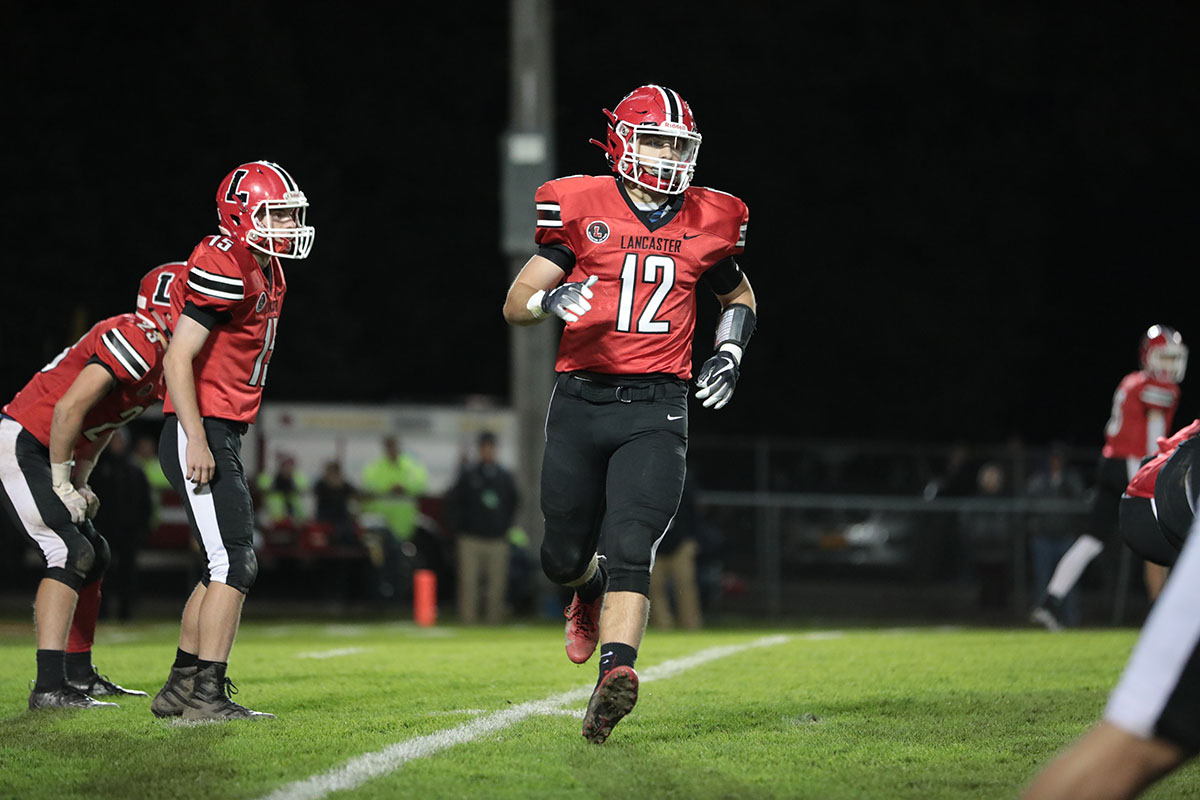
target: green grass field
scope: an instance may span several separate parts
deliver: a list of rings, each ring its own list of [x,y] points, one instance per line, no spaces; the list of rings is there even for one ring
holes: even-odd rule
[[[721,630],[648,633],[638,663],[643,682],[638,706],[602,747],[585,743],[578,731],[596,666],[570,664],[561,650],[561,627],[549,623],[495,630],[446,625],[428,629],[380,622],[327,624],[247,621],[243,624],[230,671],[245,705],[279,715],[269,721],[190,725],[153,718],[147,698],[126,699],[119,710],[29,713],[25,708],[33,664],[33,632],[28,622],[11,620],[0,631],[0,798],[341,798],[595,798],[1014,798],[1041,764],[1095,721],[1136,637],[1134,630],[1047,632],[973,629]],[[118,683],[155,692],[164,680],[174,653],[174,625],[101,625],[95,652],[96,665]],[[1200,772],[1194,764],[1154,787],[1147,798],[1200,797]]]

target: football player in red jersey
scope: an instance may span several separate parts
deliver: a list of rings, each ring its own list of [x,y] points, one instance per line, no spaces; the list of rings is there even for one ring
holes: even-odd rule
[[[575,595],[566,612],[566,650],[571,661],[584,663],[600,643],[599,679],[587,708],[582,735],[599,744],[636,704],[638,681],[634,666],[647,621],[649,584],[656,546],[668,530],[680,500],[686,466],[688,381],[691,377],[697,287],[704,283],[722,306],[713,353],[695,380],[704,408],[723,408],[732,397],[744,352],[755,326],[755,296],[735,258],[743,252],[748,216],[746,204],[730,194],[691,185],[701,140],[691,108],[675,90],[650,84],[634,89],[610,112],[606,142],[599,142],[615,175],[566,177],[545,183],[536,191],[536,250],[509,288],[503,314],[512,325],[533,325],[553,316],[565,320],[556,363],[557,378],[548,413],[540,493],[546,531],[540,555],[544,572],[554,583],[575,588]],[[604,557],[596,552],[602,538]]]
[[[169,316],[145,312],[153,288],[161,286],[160,301],[181,265],[176,262],[157,267],[143,278],[138,292],[138,314],[123,314],[99,322],[34,376],[5,407],[0,418],[0,501],[13,522],[38,548],[47,567],[36,594],[37,676],[27,704],[32,709],[48,707],[91,708],[116,705],[95,700],[93,696],[147,694],[124,688],[97,674],[90,657],[99,608],[101,581],[109,560],[108,544],[91,523],[100,503],[87,481],[113,430],[129,422],[162,397],[162,358],[170,333]]]
[[[1127,374],[1114,392],[1111,415],[1105,430],[1105,442],[1097,470],[1096,491],[1090,518],[1091,531],[1080,536],[1059,561],[1040,601],[1030,618],[1051,630],[1062,629],[1061,610],[1063,599],[1074,587],[1091,561],[1103,550],[1105,540],[1118,529],[1120,498],[1146,456],[1156,453],[1158,439],[1168,431],[1179,403],[1181,382],[1186,372],[1188,349],[1178,331],[1157,323],[1147,330],[1140,343],[1141,369]],[[1146,586],[1151,599],[1156,597],[1165,579],[1165,568],[1148,560],[1145,566]]]
[[[151,703],[154,715],[219,720],[270,717],[232,702],[233,684],[225,675],[245,598],[258,573],[253,546],[253,506],[241,459],[241,438],[256,417],[275,341],[286,284],[280,259],[307,258],[315,232],[306,222],[307,199],[288,172],[276,164],[259,160],[239,165],[220,182],[216,196],[220,232],[203,238],[188,258],[186,278],[171,295],[176,328],[163,366],[167,392],[159,454],[165,476],[183,499],[193,534],[208,558],[204,574],[184,607],[178,651],[167,681]]]

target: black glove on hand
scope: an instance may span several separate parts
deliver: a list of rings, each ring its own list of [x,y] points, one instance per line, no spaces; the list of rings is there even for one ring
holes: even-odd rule
[[[740,373],[739,366],[733,355],[725,350],[717,352],[704,363],[696,379],[697,390],[696,397],[703,400],[703,407],[718,409],[723,408],[731,398]]]

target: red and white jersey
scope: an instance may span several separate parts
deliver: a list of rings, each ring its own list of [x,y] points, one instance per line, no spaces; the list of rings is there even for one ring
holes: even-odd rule
[[[189,303],[216,321],[204,345],[193,361],[196,395],[201,416],[251,423],[255,420],[275,341],[282,301],[286,292],[286,282],[279,260],[271,256],[268,266],[269,278],[247,248],[218,233],[206,238],[194,249],[187,262],[186,280],[171,291],[171,309],[177,324]],[[164,409],[167,414],[175,411],[168,392]]]
[[[1156,456],[1141,466],[1128,485],[1125,493],[1130,496],[1146,498],[1153,498],[1157,476],[1165,463],[1183,442],[1200,434],[1200,418],[1178,431],[1169,438],[1159,437],[1158,442],[1158,452]]]
[[[577,321],[566,324],[560,343],[555,370],[562,372],[581,370],[614,374],[669,373],[684,379],[691,378],[692,346],[696,315],[695,290],[697,281],[710,268],[744,249],[748,212],[745,203],[731,195],[701,187],[688,188],[655,223],[637,213],[613,176],[573,176],[544,183],[536,193],[538,220],[535,239],[540,246],[565,245],[575,256],[575,265],[565,279],[570,282],[584,281],[595,274],[591,310]]]
[[[77,449],[89,441],[94,441],[105,431],[122,426],[156,403],[163,396],[162,358],[166,348],[161,335],[152,322],[142,320],[132,313],[108,318],[96,324],[76,343],[66,349],[34,376],[3,409],[4,413],[18,422],[44,445],[49,446],[51,426],[55,406],[88,363],[99,363],[111,373],[117,383],[85,415],[80,436],[73,445]]]
[[[1143,459],[1148,453],[1148,415],[1155,410],[1163,414],[1163,430],[1169,430],[1180,396],[1179,385],[1152,378],[1146,371],[1136,371],[1125,376],[1114,393],[1111,415],[1105,429],[1105,444],[1101,454],[1106,458]]]

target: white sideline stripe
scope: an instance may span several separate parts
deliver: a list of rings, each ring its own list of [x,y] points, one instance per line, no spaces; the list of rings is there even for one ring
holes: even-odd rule
[[[589,684],[580,688],[502,709],[449,729],[395,743],[381,750],[354,757],[340,767],[285,785],[265,796],[261,800],[317,800],[332,792],[351,790],[372,779],[389,774],[410,761],[432,755],[442,750],[472,741],[504,729],[534,715],[557,714],[561,706],[590,697],[593,686]],[[788,641],[790,637],[776,634],[747,643],[709,648],[689,656],[664,662],[649,668],[639,674],[639,683],[668,678],[706,663],[756,648],[778,645]]]
[[[305,659],[327,659],[367,652],[370,648],[360,647],[346,647],[322,651],[314,651],[299,653],[295,657]]]

